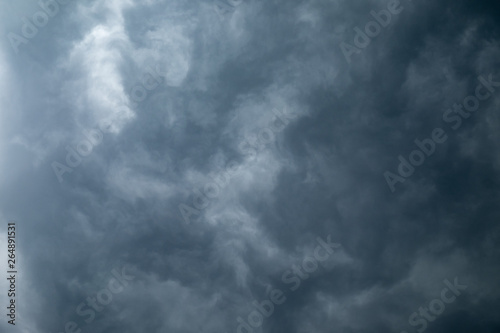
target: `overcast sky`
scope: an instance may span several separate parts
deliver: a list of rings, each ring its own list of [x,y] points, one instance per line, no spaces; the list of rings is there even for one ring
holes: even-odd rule
[[[65,1],[5,0],[0,3],[0,245],[0,270],[7,271],[7,222],[16,220],[18,269],[15,327],[7,323],[6,309],[1,311],[0,331],[28,333],[69,332],[281,333],[464,332],[499,333],[500,193],[500,34],[498,1],[430,0],[115,0]],[[7,307],[8,280],[0,281],[1,309]],[[256,303],[274,307],[268,315]]]

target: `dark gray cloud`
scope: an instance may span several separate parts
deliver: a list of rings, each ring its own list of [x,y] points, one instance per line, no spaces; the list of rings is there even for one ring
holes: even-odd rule
[[[2,221],[17,220],[19,244],[18,315],[15,328],[1,320],[0,327],[7,332],[162,332],[417,332],[498,331],[499,226],[498,193],[500,164],[498,142],[500,88],[493,85],[490,96],[455,129],[443,115],[475,92],[482,78],[500,82],[497,2],[403,0],[350,1],[344,0],[282,1],[96,0],[59,4],[30,38],[23,35],[23,17],[32,22],[42,8],[35,2],[1,3],[3,44],[0,50],[1,101],[0,124],[0,214]],[[397,182],[392,192],[383,174],[388,171],[398,176],[399,155],[407,159],[417,147],[413,141],[431,138],[433,129],[442,128],[447,137],[404,182]],[[355,41],[357,31],[391,8],[398,10],[365,48]],[[318,237],[340,245],[326,260],[311,268],[319,253]],[[255,303],[274,308],[260,326]],[[454,279],[468,288],[452,295]],[[13,48],[11,32],[26,40]],[[358,50],[346,57],[342,42]],[[6,248],[6,228],[1,231],[0,248]],[[5,279],[0,285],[2,294],[9,288]]]

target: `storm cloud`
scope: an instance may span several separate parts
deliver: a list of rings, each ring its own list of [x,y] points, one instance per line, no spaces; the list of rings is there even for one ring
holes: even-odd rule
[[[7,272],[7,222],[16,221],[18,268],[15,327],[2,311],[1,332],[241,332],[432,332],[499,332],[500,212],[498,208],[500,177],[500,44],[498,18],[498,1],[432,0],[145,0],[33,1],[1,2],[0,91],[0,248],[4,251],[1,268]],[[7,306],[8,279],[0,282],[2,308]]]

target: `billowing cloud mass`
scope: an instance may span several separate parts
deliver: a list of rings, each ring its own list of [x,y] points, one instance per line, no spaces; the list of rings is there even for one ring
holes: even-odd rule
[[[1,332],[41,333],[188,332],[224,333],[401,332],[499,332],[500,212],[498,207],[500,179],[500,34],[498,1],[432,0],[56,0],[19,0],[0,3],[0,219],[0,268],[8,276],[8,221],[16,224],[15,322],[9,315],[11,281],[0,279]]]

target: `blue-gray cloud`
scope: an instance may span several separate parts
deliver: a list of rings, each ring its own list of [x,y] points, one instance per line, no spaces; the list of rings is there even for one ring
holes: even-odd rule
[[[498,331],[499,234],[497,202],[500,170],[498,93],[490,96],[454,131],[442,116],[476,90],[479,76],[500,82],[497,2],[378,0],[366,1],[153,0],[23,1],[1,3],[0,94],[0,215],[3,225],[14,219],[18,224],[19,290],[16,326],[0,321],[1,330],[25,332],[207,332],[413,332]],[[399,155],[408,159],[418,140],[430,138],[434,129],[443,128],[448,136],[393,192],[383,175],[387,170],[398,176]],[[134,278],[105,305],[111,280],[124,267]],[[455,278],[468,287],[441,312],[438,301]],[[341,246],[323,263],[317,238],[327,239]],[[7,249],[5,227],[0,233],[0,248]],[[0,293],[8,290],[6,279],[0,283]]]

